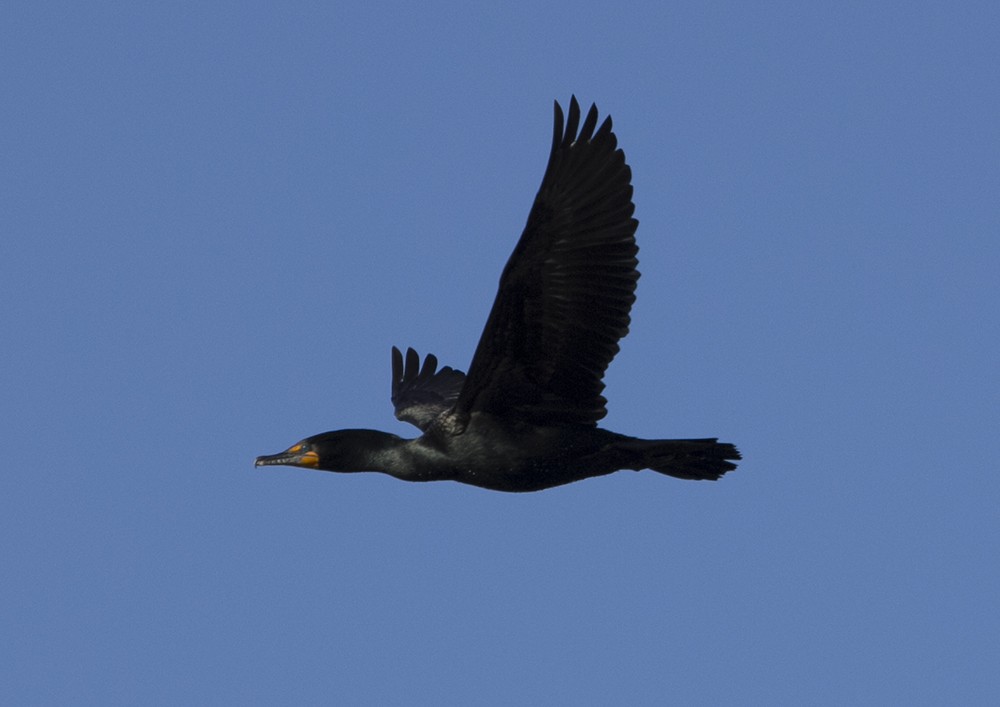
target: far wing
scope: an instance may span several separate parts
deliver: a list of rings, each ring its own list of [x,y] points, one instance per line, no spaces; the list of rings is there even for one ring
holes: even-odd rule
[[[425,431],[440,414],[453,408],[465,380],[465,373],[446,366],[436,371],[438,361],[432,353],[427,355],[421,368],[419,355],[411,348],[407,349],[405,360],[399,349],[392,347],[392,382],[391,399],[395,409],[395,416],[400,420],[408,422]]]

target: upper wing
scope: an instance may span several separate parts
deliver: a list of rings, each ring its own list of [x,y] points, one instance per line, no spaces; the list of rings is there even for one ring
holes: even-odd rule
[[[606,414],[602,376],[619,349],[617,341],[627,333],[638,276],[632,199],[631,172],[615,138],[609,116],[597,130],[598,111],[592,106],[578,133],[580,109],[575,97],[570,102],[565,131],[561,107],[556,102],[553,143],[549,161],[523,233],[500,278],[498,294],[481,337],[455,410],[460,420],[473,411],[481,410],[541,423],[571,423],[593,425]]]
[[[425,431],[438,415],[453,408],[465,379],[465,374],[446,366],[436,371],[437,359],[432,353],[427,355],[421,368],[419,355],[411,348],[407,349],[405,362],[399,349],[392,347],[392,382],[391,397],[396,418],[410,423]]]

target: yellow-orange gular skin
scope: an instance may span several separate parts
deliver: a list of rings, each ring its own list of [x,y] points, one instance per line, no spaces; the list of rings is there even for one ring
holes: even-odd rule
[[[256,457],[255,466],[274,465],[282,465],[295,466],[309,468],[318,468],[320,461],[319,455],[313,450],[304,451],[307,446],[300,442],[294,445],[283,452],[275,455]]]

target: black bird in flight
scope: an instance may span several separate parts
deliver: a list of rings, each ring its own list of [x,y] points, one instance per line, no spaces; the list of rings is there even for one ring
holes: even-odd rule
[[[567,121],[557,101],[549,162],[521,237],[502,273],[497,296],[467,374],[446,366],[439,369],[436,356],[428,354],[422,364],[416,351],[392,349],[392,400],[397,418],[418,426],[423,436],[408,440],[382,431],[355,429],[333,431],[310,437],[275,455],[258,457],[255,465],[289,465],[336,472],[378,471],[409,481],[451,480],[500,491],[519,492],[535,491],[621,470],[652,470],[682,479],[713,480],[734,469],[741,455],[733,445],[713,439],[647,440],[622,435],[596,427],[606,413],[603,376],[628,329],[638,274],[630,171],[608,116],[598,128],[598,109],[592,105],[581,127],[581,110],[574,96],[570,101]]]

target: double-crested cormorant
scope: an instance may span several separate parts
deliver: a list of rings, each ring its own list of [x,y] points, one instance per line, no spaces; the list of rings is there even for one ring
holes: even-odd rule
[[[452,480],[499,491],[535,491],[625,469],[649,469],[682,479],[717,479],[737,466],[732,462],[741,458],[735,446],[713,439],[643,440],[597,428],[597,421],[606,415],[603,378],[606,368],[619,350],[618,342],[627,332],[638,277],[630,170],[607,117],[598,129],[598,108],[592,106],[581,127],[579,105],[573,97],[565,124],[561,107],[555,103],[554,137],[547,167],[523,233],[500,278],[498,293],[467,374],[446,366],[439,369],[435,355],[427,355],[422,364],[416,351],[392,349],[392,400],[397,418],[418,426],[424,435],[409,440],[381,431],[352,429],[328,432],[305,439],[279,454],[257,457],[256,465],[290,465],[337,472],[380,471],[408,481]]]

